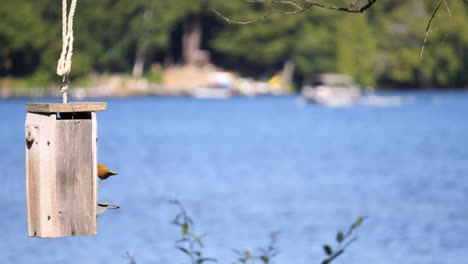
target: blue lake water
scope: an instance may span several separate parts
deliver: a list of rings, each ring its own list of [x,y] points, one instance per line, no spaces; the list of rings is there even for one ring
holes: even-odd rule
[[[232,263],[236,257],[232,249],[254,249],[268,244],[270,232],[279,231],[278,245],[281,251],[274,263],[320,263],[325,255],[322,249],[324,243],[333,244],[336,231],[346,229],[360,215],[368,217],[357,233],[358,239],[335,263],[371,263],[387,264],[402,263],[464,263],[468,261],[468,94],[461,92],[441,93],[408,93],[390,94],[409,99],[404,105],[384,107],[358,106],[339,108],[327,108],[314,105],[300,106],[294,96],[285,97],[236,98],[228,100],[198,100],[186,98],[143,98],[107,99],[108,111],[98,113],[99,131],[99,161],[118,171],[119,175],[102,183],[98,199],[121,205],[121,209],[107,212],[98,218],[98,235],[93,237],[78,237],[55,239],[28,238],[26,214],[24,128],[26,100],[0,101],[0,182],[0,263],[130,263],[124,256],[128,250],[138,263],[190,263],[173,245],[180,236],[180,229],[170,224],[178,209],[166,201],[170,199],[179,199],[195,222],[196,233],[206,233],[204,251],[207,256],[217,258],[220,263]]]

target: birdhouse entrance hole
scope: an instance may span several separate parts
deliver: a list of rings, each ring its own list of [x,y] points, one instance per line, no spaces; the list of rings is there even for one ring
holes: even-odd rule
[[[85,119],[92,119],[92,117],[91,112],[84,112],[74,113],[70,113],[64,112],[66,113],[57,113],[56,116],[57,120],[68,120]]]
[[[97,177],[97,128],[96,111],[101,111],[107,108],[106,103],[70,103],[66,104],[27,104],[26,131],[26,179],[28,222],[28,235],[35,237],[54,237],[92,235],[96,235]]]

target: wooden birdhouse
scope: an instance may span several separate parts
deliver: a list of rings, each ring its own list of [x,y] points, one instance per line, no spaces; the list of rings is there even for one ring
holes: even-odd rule
[[[26,170],[28,234],[32,237],[52,238],[66,236],[84,236],[96,234],[97,180],[97,128],[96,111],[106,110],[107,104],[100,103],[69,103],[63,104],[57,103],[27,104],[26,131]]]

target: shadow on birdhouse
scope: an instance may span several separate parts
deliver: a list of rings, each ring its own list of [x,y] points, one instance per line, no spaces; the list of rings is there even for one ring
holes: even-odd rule
[[[43,237],[51,238],[67,236],[82,236],[95,235],[97,228],[96,220],[97,210],[97,128],[96,111],[106,110],[107,103],[68,103],[66,104],[27,104],[26,131],[26,178],[28,225],[28,235],[34,237]]]

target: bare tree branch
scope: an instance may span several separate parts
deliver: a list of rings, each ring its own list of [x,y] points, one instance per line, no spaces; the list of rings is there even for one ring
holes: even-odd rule
[[[269,10],[268,12],[261,16],[257,18],[250,20],[243,21],[233,20],[223,15],[216,10],[214,9],[212,9],[213,12],[221,18],[230,24],[232,23],[237,24],[242,24],[242,25],[254,23],[264,19],[270,16],[275,13],[279,13],[283,14],[290,15],[296,14],[304,12],[304,10],[296,11],[286,11],[274,9]]]
[[[260,21],[276,13],[288,15],[293,15],[309,11],[312,7],[316,7],[331,10],[353,13],[361,13],[365,11],[371,7],[377,0],[367,0],[367,3],[358,8],[355,8],[361,0],[353,0],[352,3],[345,7],[336,6],[324,4],[315,1],[309,0],[302,0],[305,4],[302,6],[292,0],[243,0],[251,3],[266,3],[281,4],[292,7],[295,10],[291,11],[271,8],[263,15],[254,19],[243,21],[230,19],[214,9],[212,11],[217,15],[224,20],[229,23],[242,24],[248,24]]]
[[[257,22],[263,20],[276,13],[288,15],[293,15],[303,13],[314,7],[331,10],[352,13],[362,13],[369,9],[378,0],[367,0],[366,4],[359,5],[362,0],[353,0],[348,6],[337,6],[326,4],[324,4],[314,0],[299,0],[303,3],[301,5],[297,3],[298,0],[243,0],[250,3],[265,3],[280,4],[292,7],[293,10],[284,10],[272,8],[266,11],[266,13],[254,19],[244,21],[231,19],[221,14],[221,13],[214,9],[212,11],[217,15],[228,23],[241,24],[243,25]],[[428,40],[428,37],[431,31],[431,25],[441,6],[444,5],[450,18],[452,18],[452,13],[446,0],[441,0],[434,10],[426,26],[425,36],[420,53],[420,61],[423,58],[424,50]],[[441,44],[445,42],[449,34],[446,34]],[[464,4],[468,5],[468,0],[463,0]]]
[[[360,0],[356,0],[352,2],[349,6],[349,8],[353,8],[359,1],[360,3]]]
[[[425,47],[427,43],[429,34],[432,30],[430,28],[432,22],[435,16],[439,10],[443,3],[446,8],[447,11],[450,18],[452,18],[452,13],[446,1],[447,0],[441,0],[434,10],[426,26],[425,35],[425,36],[422,47],[421,46],[420,58],[421,62],[423,57]],[[448,36],[448,34],[446,33],[443,40],[441,44],[443,44],[446,40]],[[467,3],[468,0],[462,0],[466,3]]]
[[[448,13],[450,19],[452,19],[452,13],[446,1],[447,0],[443,0],[445,6]],[[448,37],[448,33],[446,33],[443,40],[442,39],[441,45],[444,44]]]
[[[452,13],[446,1],[447,0],[442,0],[442,1],[444,4],[449,15],[449,17],[452,17]]]
[[[420,56],[420,60],[422,60],[424,51],[428,38],[428,36],[430,32],[430,26],[435,16],[443,2],[441,1],[436,7],[431,16],[426,26],[425,35],[425,36],[422,47],[421,48]]]
[[[366,4],[361,7],[357,9],[354,9],[354,6],[361,0],[356,0],[348,6],[346,7],[341,7],[329,5],[322,4],[314,1],[308,0],[304,0],[308,3],[306,7],[307,10],[314,6],[326,9],[340,11],[354,13],[361,13],[365,11],[371,7],[377,0],[368,0]]]
[[[280,0],[244,0],[244,1],[252,3],[264,3],[268,2],[280,4],[291,5],[299,10],[300,10],[303,8],[296,3],[292,1]]]
[[[279,4],[289,5],[296,9],[295,11],[290,11],[275,9],[271,9],[266,13],[263,15],[254,19],[250,20],[243,21],[233,20],[223,15],[216,10],[212,9],[213,12],[221,18],[230,24],[230,23],[241,24],[248,24],[256,22],[264,19],[275,13],[279,13],[288,15],[292,15],[304,12],[305,11],[303,7],[292,1],[278,0],[244,0],[244,1],[252,3],[264,3],[268,2],[272,3]]]

